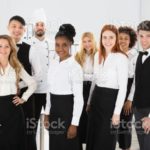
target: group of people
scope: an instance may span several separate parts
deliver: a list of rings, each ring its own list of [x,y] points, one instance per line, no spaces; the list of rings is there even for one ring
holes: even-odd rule
[[[46,21],[38,17],[34,23],[34,35],[29,44],[23,41],[22,38],[25,32],[25,20],[20,16],[14,16],[9,20],[8,27],[9,35],[0,35],[0,149],[5,150],[36,150],[36,135],[38,122],[42,108],[43,107],[45,111],[44,124],[49,133],[49,150],[82,150],[84,142],[86,145],[86,150],[115,150],[117,141],[121,150],[130,150],[132,137],[132,119],[134,113],[135,119],[135,124],[140,150],[150,150],[150,96],[149,92],[150,86],[150,56],[150,21],[144,21],[139,24],[137,28],[137,33],[130,27],[126,26],[122,26],[118,28],[114,25],[108,24],[103,27],[100,34],[100,40],[97,45],[94,36],[92,32],[87,32],[83,33],[81,40],[80,48],[75,55],[71,55],[71,48],[74,43],[74,38],[77,32],[72,24],[62,24],[55,36],[55,57],[51,57],[51,53],[49,49],[49,39],[45,37],[46,27]],[[137,41],[138,38],[142,49],[137,51],[134,47]]]

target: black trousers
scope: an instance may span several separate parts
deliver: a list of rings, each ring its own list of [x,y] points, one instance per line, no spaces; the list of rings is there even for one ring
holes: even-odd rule
[[[83,92],[84,104],[83,109],[80,120],[78,131],[80,143],[81,150],[83,149],[82,146],[83,143],[86,143],[87,133],[88,117],[88,115],[86,111],[87,103],[89,96],[90,89],[91,85],[91,81],[84,81],[83,84]]]
[[[133,113],[132,111],[129,115],[125,115],[124,112],[124,111],[123,109],[120,115],[120,126],[118,130],[118,137],[119,147],[122,149],[129,149],[131,147],[132,135],[132,121]],[[128,80],[127,91],[126,97],[125,99],[125,103],[127,99],[130,92],[131,87],[133,82],[133,78],[129,78]]]
[[[39,93],[35,93],[34,95],[35,101],[35,117],[36,125],[35,132],[37,132],[38,121],[39,121],[40,116],[42,108],[43,106],[45,109],[46,101],[46,94]]]
[[[139,144],[140,148],[140,150],[150,150],[150,132],[149,134],[145,134],[144,131],[143,127],[142,129],[142,124],[141,119],[144,117],[148,117],[148,116],[150,113],[150,108],[139,109],[139,108],[134,107],[133,112],[134,110],[135,120],[135,126],[137,134]]]
[[[25,117],[26,131],[26,144],[27,150],[37,150],[36,141],[36,135],[35,137],[36,133],[35,130],[36,126],[35,111],[35,99],[33,94],[32,97],[31,95],[27,102],[25,102],[22,106]],[[26,87],[25,89],[21,89],[21,91],[20,95],[21,95],[26,91]]]
[[[86,150],[115,150],[116,144],[116,135],[117,133],[114,127],[112,126],[111,121],[111,120],[115,106],[116,101],[118,92],[118,90],[116,89],[105,88],[101,87],[95,86],[95,89],[94,89],[91,101],[91,109],[89,113],[88,133],[87,138],[87,146]]]
[[[67,133],[68,129],[71,124],[73,109],[73,103],[74,105],[73,99],[73,95],[56,95],[52,94],[50,95],[51,99],[51,103],[50,116],[49,120],[50,124],[49,134],[50,138],[50,150],[79,150],[79,144],[78,137],[76,137],[72,139],[67,139]]]
[[[10,95],[6,96],[0,96],[0,150],[26,150],[25,135],[25,127],[24,116],[23,112],[22,107],[21,105],[17,106],[15,106],[12,102],[14,95]]]

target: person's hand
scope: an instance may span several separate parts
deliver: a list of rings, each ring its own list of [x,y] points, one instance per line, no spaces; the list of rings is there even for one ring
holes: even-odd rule
[[[114,114],[112,117],[112,125],[115,125],[113,126],[119,125],[120,121],[120,115],[118,115]]]
[[[90,105],[88,104],[86,108],[86,109],[87,114],[90,110]]]
[[[149,117],[146,117],[142,118],[142,126],[146,134],[149,134],[150,132],[150,118]]]
[[[130,114],[131,112],[132,114],[132,101],[128,100],[127,100],[124,105],[123,109],[124,113],[126,116]]]
[[[13,101],[12,102],[17,106],[24,103],[25,101],[21,98],[17,96],[15,96],[14,98],[13,96]]]
[[[49,129],[49,115],[44,115],[44,125],[46,129]]]
[[[67,133],[67,137],[68,139],[72,139],[76,137],[77,133],[77,126],[71,125],[70,125],[68,130]]]

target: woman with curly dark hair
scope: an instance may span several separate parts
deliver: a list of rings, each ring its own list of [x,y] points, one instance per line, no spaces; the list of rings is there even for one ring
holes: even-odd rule
[[[132,111],[132,102],[128,100],[127,99],[128,96],[130,91],[133,80],[134,73],[135,67],[134,59],[137,54],[137,51],[134,49],[133,48],[135,45],[137,40],[137,36],[135,30],[130,27],[126,26],[122,26],[118,28],[119,34],[119,41],[120,49],[128,55],[129,63],[128,81],[127,92],[124,105],[120,116],[120,120],[121,120],[120,124],[118,137],[119,147],[124,150],[129,150],[131,146],[131,141],[132,137],[131,132],[132,126],[132,122],[131,124],[133,114]]]

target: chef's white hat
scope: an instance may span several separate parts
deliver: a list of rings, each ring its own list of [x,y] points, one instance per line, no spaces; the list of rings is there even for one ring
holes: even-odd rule
[[[47,20],[44,9],[42,8],[35,10],[32,16],[31,22],[35,25],[36,23],[41,22],[42,22],[46,25],[47,24]]]

